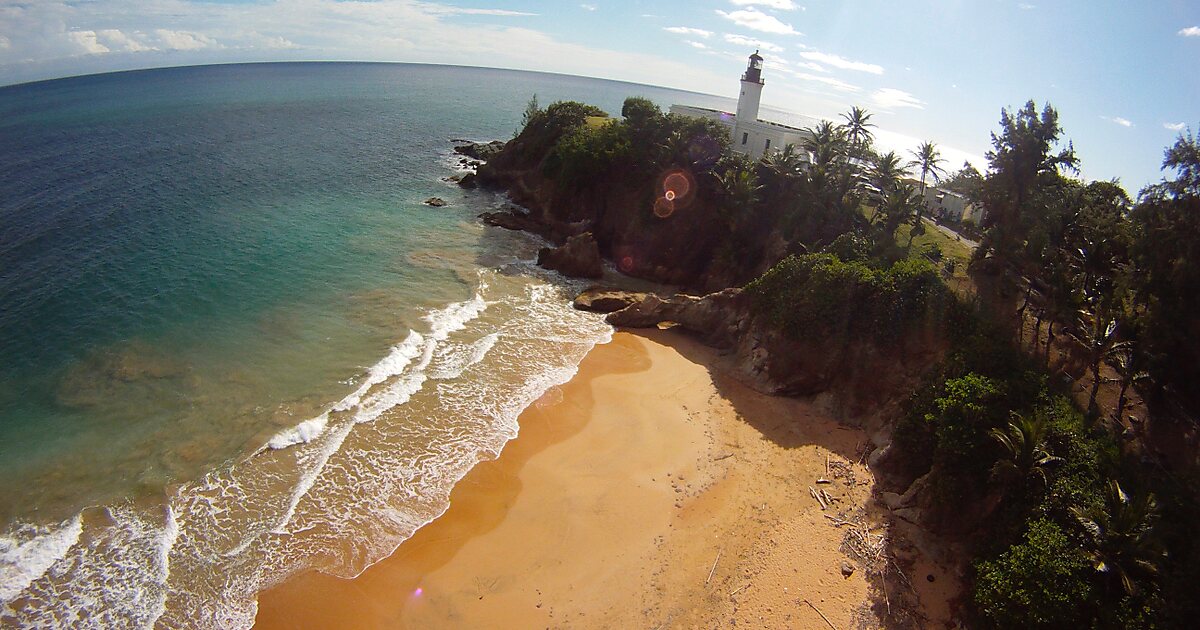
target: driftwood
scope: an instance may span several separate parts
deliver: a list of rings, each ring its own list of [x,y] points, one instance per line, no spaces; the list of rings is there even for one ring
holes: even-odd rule
[[[810,606],[825,622],[832,630],[837,630],[836,626],[825,616],[825,614],[810,601],[806,599],[802,601]]]
[[[715,559],[709,574],[705,581],[705,585],[707,586],[711,580],[715,572],[718,563],[721,556],[721,551],[719,549]]]

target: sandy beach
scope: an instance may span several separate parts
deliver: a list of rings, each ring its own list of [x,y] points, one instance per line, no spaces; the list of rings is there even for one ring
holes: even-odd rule
[[[673,330],[616,334],[611,343],[593,349],[572,381],[552,390],[520,417],[520,435],[496,459],[480,463],[453,491],[449,511],[402,544],[392,556],[350,581],[310,572],[260,595],[259,628],[296,628],[769,627],[776,628],[873,627],[866,574],[842,549],[845,532],[834,520],[858,513],[860,522],[874,523],[870,473],[858,461],[867,438],[862,432],[841,426],[811,402],[761,395],[729,378],[724,357]],[[826,491],[833,502],[826,511],[810,493],[810,486]]]

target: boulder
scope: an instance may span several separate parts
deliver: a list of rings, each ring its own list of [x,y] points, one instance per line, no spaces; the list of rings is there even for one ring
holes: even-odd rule
[[[741,329],[745,328],[748,315],[745,300],[740,289],[732,288],[700,297],[678,294],[666,299],[653,294],[647,294],[639,301],[621,310],[608,314],[606,321],[615,326],[638,328],[654,327],[663,322],[673,322],[704,339],[709,345],[728,348],[736,344]]]
[[[468,189],[472,189],[477,188],[478,184],[477,179],[477,175],[474,173],[466,173],[459,178],[457,182],[460,187]]]
[[[578,310],[606,313],[611,313],[625,308],[644,299],[647,293],[635,292],[611,288],[597,287],[591,287],[580,294],[573,302],[573,306]]]
[[[446,201],[438,197],[432,197],[422,202],[426,205],[433,207],[443,207],[447,205]]]
[[[537,264],[545,268],[558,271],[568,276],[590,278],[600,278],[603,274],[603,267],[598,246],[590,231],[568,238],[565,244],[559,247],[552,248],[548,247],[539,250]]]
[[[537,233],[540,227],[538,223],[529,213],[516,210],[503,210],[495,212],[486,212],[479,215],[485,224],[517,231],[528,231]]]
[[[461,140],[455,141],[465,143],[454,147],[454,151],[459,154],[481,161],[486,161],[492,158],[503,149],[506,143],[499,140],[495,140],[485,143],[472,142]]]

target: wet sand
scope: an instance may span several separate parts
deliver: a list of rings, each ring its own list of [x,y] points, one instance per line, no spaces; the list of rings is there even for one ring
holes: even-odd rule
[[[520,436],[507,445],[498,459],[480,463],[454,488],[448,512],[413,535],[390,557],[349,581],[309,571],[261,595],[257,628],[387,628],[706,627],[726,626],[828,628],[817,609],[838,629],[867,621],[868,584],[860,567],[844,578],[843,531],[828,517],[870,510],[871,475],[857,461],[866,436],[841,426],[811,402],[760,395],[727,376],[726,359],[675,331],[654,331],[646,334],[616,333],[612,343],[595,348],[584,360],[575,379],[551,391],[520,417]],[[809,494],[819,477],[834,482],[820,485],[835,501],[826,512]],[[832,479],[827,462],[850,473]]]

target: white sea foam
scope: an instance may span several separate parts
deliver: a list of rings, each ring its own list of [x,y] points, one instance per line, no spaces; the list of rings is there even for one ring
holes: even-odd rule
[[[446,340],[452,333],[462,329],[486,309],[487,303],[478,291],[472,299],[448,305],[425,316],[431,327],[428,338],[416,331],[411,331],[404,341],[394,346],[384,358],[369,368],[366,376],[355,391],[333,405],[330,410],[337,412],[348,411],[362,405],[355,417],[356,422],[370,422],[388,408],[404,403],[418,390],[425,380],[424,375],[406,375],[400,382],[389,387],[380,395],[367,397],[373,388],[396,376],[403,375],[414,359],[421,356],[417,370],[422,370],[429,365],[438,343]],[[259,452],[268,448],[275,450],[310,442],[325,430],[329,421],[329,410],[274,435]],[[487,286],[481,283],[481,290]]]
[[[77,515],[56,527],[42,527],[30,525],[22,525],[0,538],[0,602],[8,603],[12,600],[46,572],[55,563],[65,556],[69,549],[79,541],[82,528],[81,516]]]
[[[319,436],[327,426],[330,413],[326,412],[318,416],[305,421],[295,426],[280,432],[271,438],[267,444],[267,448],[276,450],[303,443],[307,443]]]
[[[413,331],[364,374],[354,391],[322,413],[272,437],[262,458],[238,461],[178,490],[164,519],[129,509],[109,509],[111,523],[81,526],[78,518],[24,548],[10,542],[7,552],[47,558],[39,562],[21,562],[22,573],[5,592],[29,598],[19,611],[0,607],[0,625],[69,627],[78,625],[247,628],[254,620],[256,592],[316,563],[329,572],[346,578],[358,574],[393,551],[416,530],[445,511],[451,489],[485,453],[497,454],[517,433],[517,416],[549,389],[570,379],[588,349],[611,338],[611,329],[597,316],[566,309],[564,294],[551,287],[497,276],[505,290],[487,299],[487,276],[481,276],[477,295],[426,314],[427,330]],[[432,381],[438,385],[435,392],[421,392]],[[420,407],[406,404],[421,394]],[[493,305],[498,312],[482,318]]]
[[[163,612],[168,589],[166,581],[170,571],[166,561],[178,531],[169,512],[164,522],[127,506],[105,508],[109,525],[91,532],[87,544],[74,544],[41,575],[20,591],[21,607],[0,607],[0,626],[47,628],[84,627],[108,628],[123,627],[150,628]]]

